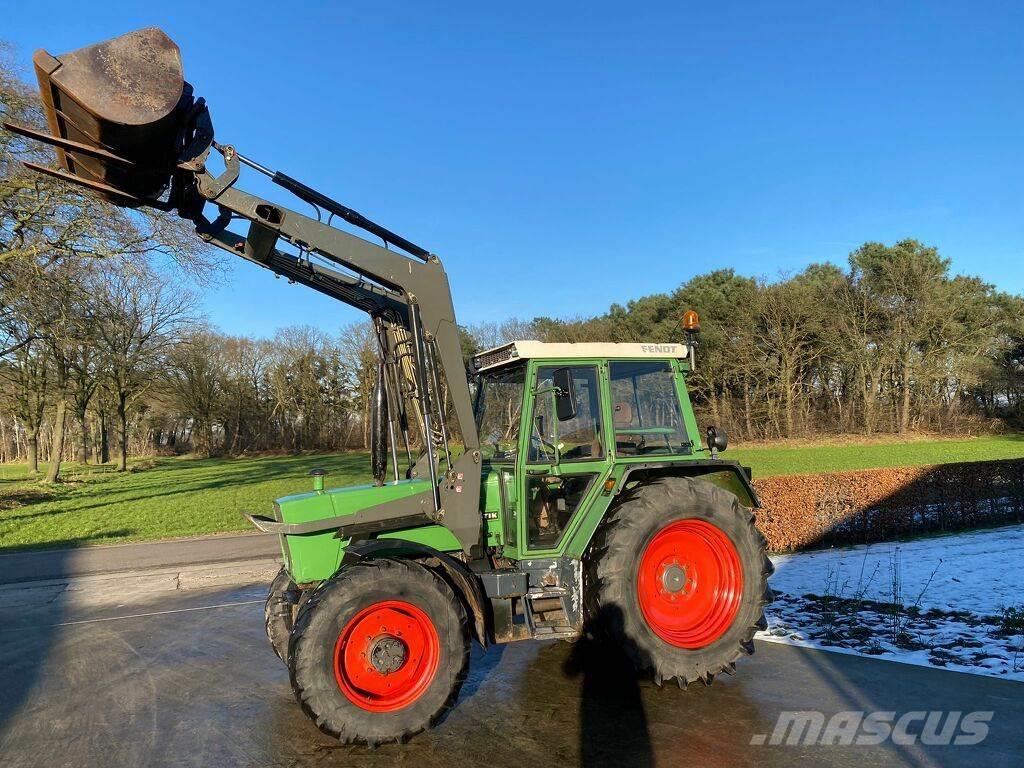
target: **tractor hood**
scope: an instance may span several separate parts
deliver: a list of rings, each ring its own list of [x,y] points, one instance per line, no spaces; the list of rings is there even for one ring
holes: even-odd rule
[[[290,495],[277,499],[274,505],[275,518],[279,523],[297,524],[327,520],[356,513],[364,509],[429,490],[431,486],[427,479],[413,479],[377,486],[370,484]],[[339,568],[344,552],[345,542],[335,536],[336,530],[330,529],[311,533],[281,535],[282,556],[293,579],[298,583],[310,583],[330,577]],[[439,526],[427,526],[417,532],[421,535],[436,529],[448,533]]]
[[[275,503],[275,516],[279,521],[289,523],[299,523],[315,521],[354,513],[367,508],[426,491],[431,487],[428,479],[411,479],[385,484],[381,486],[369,484],[290,495],[277,499]]]

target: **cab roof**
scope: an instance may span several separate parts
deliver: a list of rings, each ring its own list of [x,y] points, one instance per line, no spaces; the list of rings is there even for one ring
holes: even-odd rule
[[[684,359],[690,354],[686,343],[550,343],[531,340],[520,340],[478,353],[472,358],[473,371],[480,372],[529,358],[582,359]]]

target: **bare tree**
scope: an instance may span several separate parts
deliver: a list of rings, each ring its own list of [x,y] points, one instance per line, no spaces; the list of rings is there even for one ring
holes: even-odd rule
[[[70,375],[70,395],[72,407],[79,429],[79,441],[76,449],[77,459],[80,464],[87,464],[89,457],[89,434],[88,413],[99,384],[101,357],[94,338],[83,338],[72,346],[69,357]]]
[[[222,421],[224,425],[224,447],[227,452],[234,453],[251,448],[262,449],[277,447],[275,429],[272,417],[273,409],[273,399],[270,389],[269,378],[273,357],[273,345],[267,341],[230,337],[224,340],[226,375],[224,397],[222,401]]]
[[[56,303],[51,301],[44,274],[31,263],[7,264],[0,278],[0,302],[4,303],[3,322],[7,343],[6,354],[0,357],[0,375],[4,380],[13,412],[20,421],[25,434],[26,452],[30,475],[39,472],[39,439],[48,392],[50,368],[49,346],[46,342],[46,335]]]
[[[101,270],[101,278],[92,282],[92,322],[107,365],[103,382],[111,396],[119,426],[118,469],[122,471],[127,468],[129,425],[130,413],[140,398],[153,384],[162,367],[164,357],[192,322],[193,296],[172,283],[167,277],[147,268],[118,264]]]
[[[39,471],[39,437],[45,411],[49,368],[46,347],[37,337],[28,342],[17,346],[0,366],[0,371],[3,375],[10,405],[24,432],[29,475],[36,475]]]
[[[83,288],[88,282],[89,263],[75,260],[68,260],[52,267],[46,274],[42,287],[46,293],[46,302],[53,307],[43,338],[48,351],[53,412],[49,466],[45,481],[50,483],[58,481],[63,456],[68,412],[71,406],[75,378],[81,378],[81,372],[76,370],[82,356],[80,350],[93,344],[88,317],[87,295]]]
[[[376,380],[376,370],[378,358],[378,341],[371,323],[364,321],[350,324],[343,328],[339,336],[339,346],[341,358],[346,375],[346,382],[357,407],[362,431],[362,446],[368,449],[370,442],[370,408]]]
[[[168,351],[164,376],[169,393],[180,410],[191,417],[193,424],[192,434],[194,447],[198,453],[209,456],[213,450],[213,427],[224,398],[227,378],[224,339],[206,328],[189,333]]]

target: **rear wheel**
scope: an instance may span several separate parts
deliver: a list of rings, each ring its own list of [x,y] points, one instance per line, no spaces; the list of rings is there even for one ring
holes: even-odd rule
[[[627,492],[598,532],[589,554],[586,590],[589,625],[603,638],[621,646],[639,668],[652,674],[657,683],[674,678],[682,685],[699,680],[709,684],[718,672],[732,672],[738,658],[753,651],[752,635],[765,626],[763,609],[770,596],[766,581],[773,569],[765,553],[764,539],[754,526],[753,516],[733,495],[703,480],[665,477]]]
[[[406,739],[432,725],[452,706],[468,671],[469,632],[465,611],[447,583],[417,562],[384,559],[364,562],[346,569],[317,589],[299,610],[291,638],[289,661],[293,691],[306,712],[323,731],[347,743],[364,742],[372,745]]]

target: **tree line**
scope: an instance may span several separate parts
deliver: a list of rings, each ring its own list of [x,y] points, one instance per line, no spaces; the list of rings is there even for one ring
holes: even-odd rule
[[[592,318],[572,320],[541,318],[531,323],[538,338],[562,341],[681,341],[680,321],[684,309],[695,309],[701,317],[696,369],[689,383],[701,416],[745,440],[789,438],[835,433],[871,435],[917,431],[967,433],[1019,425],[1024,415],[1024,298],[1003,292],[977,278],[951,274],[950,263],[933,247],[908,239],[889,245],[869,241],[851,253],[845,268],[829,263],[814,264],[784,279],[770,280],[740,276],[732,270],[718,270],[693,277],[671,293],[642,297]]]
[[[377,348],[370,323],[355,323],[331,333],[308,327],[286,328],[270,339],[226,335],[209,326],[198,313],[193,284],[214,277],[220,265],[182,221],[158,213],[122,210],[53,179],[26,172],[21,161],[53,162],[47,150],[0,131],[0,461],[25,461],[34,473],[47,461],[47,480],[58,480],[63,460],[104,463],[127,469],[129,455],[191,451],[202,454],[345,449],[367,445]],[[592,317],[495,320],[462,329],[465,355],[520,337],[552,341],[680,341],[682,311],[695,308],[703,320],[691,390],[702,419],[746,441],[840,433],[972,432],[1020,424],[1024,407],[1024,300],[971,277],[955,275],[935,248],[908,239],[891,245],[867,243],[850,254],[847,265],[815,264],[792,276],[770,280],[719,270],[695,276],[672,292],[641,297]],[[31,125],[43,122],[35,97],[0,56],[0,117]]]
[[[805,437],[833,433],[982,432],[1020,423],[1024,406],[1024,301],[971,278],[949,275],[949,264],[931,248],[907,240],[894,245],[866,244],[851,254],[847,271],[829,264],[813,265],[786,280],[764,281],[722,270],[696,276],[670,294],[646,296],[591,318],[492,322],[463,329],[465,355],[521,337],[553,341],[681,341],[681,312],[693,307],[702,318],[690,391],[704,423],[715,423],[742,440]],[[191,451],[204,455],[276,451],[337,450],[368,445],[371,397],[375,381],[376,342],[369,322],[353,323],[332,334],[310,327],[286,327],[269,340],[222,334],[196,315],[194,295],[161,272],[135,260],[107,259],[68,259],[43,271],[13,259],[1,262],[4,348],[0,357],[0,460],[23,460],[36,469],[41,456],[105,462],[113,458],[123,470],[130,454]],[[50,479],[56,479],[60,462],[50,461]]]

